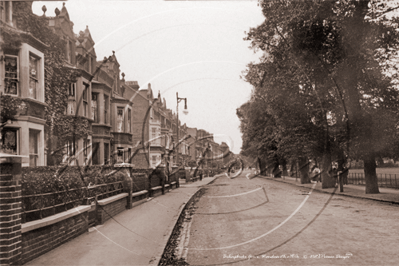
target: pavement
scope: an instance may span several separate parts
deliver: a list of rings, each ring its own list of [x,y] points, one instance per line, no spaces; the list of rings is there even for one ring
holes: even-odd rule
[[[340,192],[339,187],[337,189],[333,188],[322,189],[321,182],[317,182],[316,186],[315,186],[314,190],[325,193],[340,195],[351,197],[378,201],[396,204],[399,204],[399,189],[385,188],[379,187],[380,194],[365,194],[365,186],[355,185],[344,185],[344,192]],[[311,188],[314,184],[313,183],[305,184],[301,184],[299,178],[297,179],[292,177],[284,176],[280,178],[269,177],[265,176],[257,176],[259,177],[268,179],[273,180],[279,182],[289,183],[298,186]],[[251,178],[251,176],[248,177]]]
[[[217,175],[213,177],[205,177],[200,181],[185,183],[185,180],[181,180],[180,187],[169,191],[169,192],[154,198],[150,198],[144,203],[131,209],[118,214],[104,224],[89,228],[89,232],[83,234],[73,239],[51,251],[25,264],[26,265],[158,265],[171,234],[178,219],[185,206],[193,196],[199,191],[200,187],[208,184],[221,175]]]

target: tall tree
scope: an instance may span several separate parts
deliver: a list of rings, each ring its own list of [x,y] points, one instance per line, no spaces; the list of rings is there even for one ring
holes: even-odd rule
[[[386,153],[395,141],[399,102],[398,91],[394,83],[397,73],[391,69],[391,76],[385,75],[384,63],[388,62],[397,53],[398,43],[397,19],[375,19],[377,13],[380,18],[383,12],[376,12],[379,3],[367,1],[283,1],[259,1],[262,11],[266,18],[263,24],[250,30],[246,39],[251,41],[253,49],[265,52],[258,63],[250,63],[245,77],[259,92],[257,96],[266,97],[268,102],[278,102],[282,108],[277,104],[270,106],[278,121],[284,121],[284,131],[288,133],[288,140],[300,144],[301,142],[291,136],[301,126],[305,128],[299,136],[307,136],[317,142],[312,151],[317,151],[318,146],[323,156],[324,174],[328,175],[327,169],[331,162],[331,153],[340,154],[354,158],[361,158],[365,161],[366,193],[379,193],[374,159],[380,154]],[[293,109],[277,99],[290,99],[297,113],[286,112]],[[307,122],[294,114],[306,114]],[[316,139],[323,135],[321,143]],[[327,175],[323,180],[331,180]],[[322,184],[327,187],[333,184]],[[384,6],[379,8],[390,10]]]

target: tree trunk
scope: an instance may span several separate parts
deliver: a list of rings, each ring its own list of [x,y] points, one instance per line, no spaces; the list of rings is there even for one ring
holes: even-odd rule
[[[259,156],[258,159],[258,163],[259,167],[260,175],[267,175],[265,164]]]
[[[310,183],[309,172],[309,162],[307,158],[305,157],[301,157],[299,158],[298,159],[298,165],[299,173],[301,184],[303,184]]]
[[[323,155],[321,169],[321,175],[322,185],[322,189],[329,188],[334,188],[336,183],[336,181],[333,174],[332,175],[331,166],[331,157],[330,153],[326,152]]]
[[[364,158],[364,168],[365,178],[366,188],[365,193],[368,194],[377,194],[379,193],[378,182],[376,171],[376,165],[375,158],[373,153],[368,153]]]
[[[282,176],[288,176],[288,171],[286,162],[282,163]]]
[[[294,176],[294,171],[296,163],[296,161],[292,160],[290,166],[289,171],[289,175],[290,177]]]

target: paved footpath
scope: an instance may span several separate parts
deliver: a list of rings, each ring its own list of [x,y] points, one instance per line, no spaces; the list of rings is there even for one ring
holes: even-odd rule
[[[339,192],[339,187],[336,189],[332,188],[324,189],[321,188],[321,184],[319,181],[316,185],[315,190],[326,193],[330,193],[330,194],[334,192],[335,189],[335,195],[342,195],[351,197],[375,200],[383,202],[387,202],[397,204],[399,204],[399,189],[384,188],[382,187],[379,188],[380,194],[365,194],[365,186],[353,185],[344,185],[344,192]],[[260,178],[264,178],[274,180],[280,182],[290,183],[299,186],[312,188],[313,183],[307,184],[300,184],[300,180],[295,178],[285,176],[281,178],[277,178],[262,176],[257,176]],[[251,178],[251,175],[248,177]]]
[[[179,188],[172,190],[164,195],[153,198],[151,198],[146,202],[129,210],[122,212],[106,222],[105,224],[90,228],[89,231],[45,254],[29,262],[24,265],[158,265],[166,245],[179,216],[185,205],[201,186],[205,185],[213,181],[216,177],[205,177],[202,181],[198,181],[191,183],[181,183]]]

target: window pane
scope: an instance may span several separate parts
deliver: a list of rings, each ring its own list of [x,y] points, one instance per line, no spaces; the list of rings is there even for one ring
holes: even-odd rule
[[[30,77],[29,86],[29,95],[28,97],[36,99],[36,95],[37,81],[35,79],[31,78]]]
[[[29,95],[28,97],[36,99],[36,93],[38,78],[38,59],[32,56],[29,56],[29,78],[30,76],[29,85]]]
[[[123,158],[124,148],[120,147],[122,148],[117,148],[117,163],[123,163]]]
[[[123,108],[118,108],[117,111],[117,132],[123,132]]]
[[[5,77],[8,78],[16,79],[17,77],[17,72],[18,68],[17,63],[17,57],[6,57],[5,60],[5,69],[6,73]]]
[[[1,143],[1,152],[12,154],[17,154],[17,130],[13,129],[3,129],[1,133],[2,134]]]
[[[35,78],[37,78],[37,65],[38,61],[35,57],[31,56],[29,58],[29,73],[30,77]]]
[[[6,55],[5,60],[5,92],[6,94],[10,94],[17,95],[18,93],[17,85],[18,83],[18,62],[17,57],[7,57]]]
[[[39,132],[33,130],[29,130],[29,148],[30,166],[37,166],[38,152],[38,140]]]
[[[93,148],[92,155],[93,153],[92,158],[92,163],[93,165],[97,165],[100,164],[100,156],[99,143],[93,143],[93,145],[92,150]]]
[[[69,86],[68,95],[71,96],[75,96],[75,93],[76,83],[71,83]]]
[[[128,112],[128,119],[127,124],[128,122],[128,129],[130,133],[131,131],[131,109],[129,109]]]
[[[104,163],[107,164],[109,163],[109,145],[108,143],[104,143]]]
[[[84,84],[83,96],[82,94],[83,98],[84,99],[82,100],[87,101],[88,97],[87,98],[88,89],[88,85],[86,84]]]
[[[108,113],[108,105],[109,103],[108,98],[109,100],[108,96],[104,95],[104,123],[107,124],[108,122],[108,117],[107,119]]]
[[[98,123],[97,105],[97,94],[94,94],[93,92],[92,96],[91,107],[92,110],[91,115],[91,119],[93,119],[95,123]]]
[[[68,102],[67,113],[69,115],[74,115],[75,113],[75,102]]]

